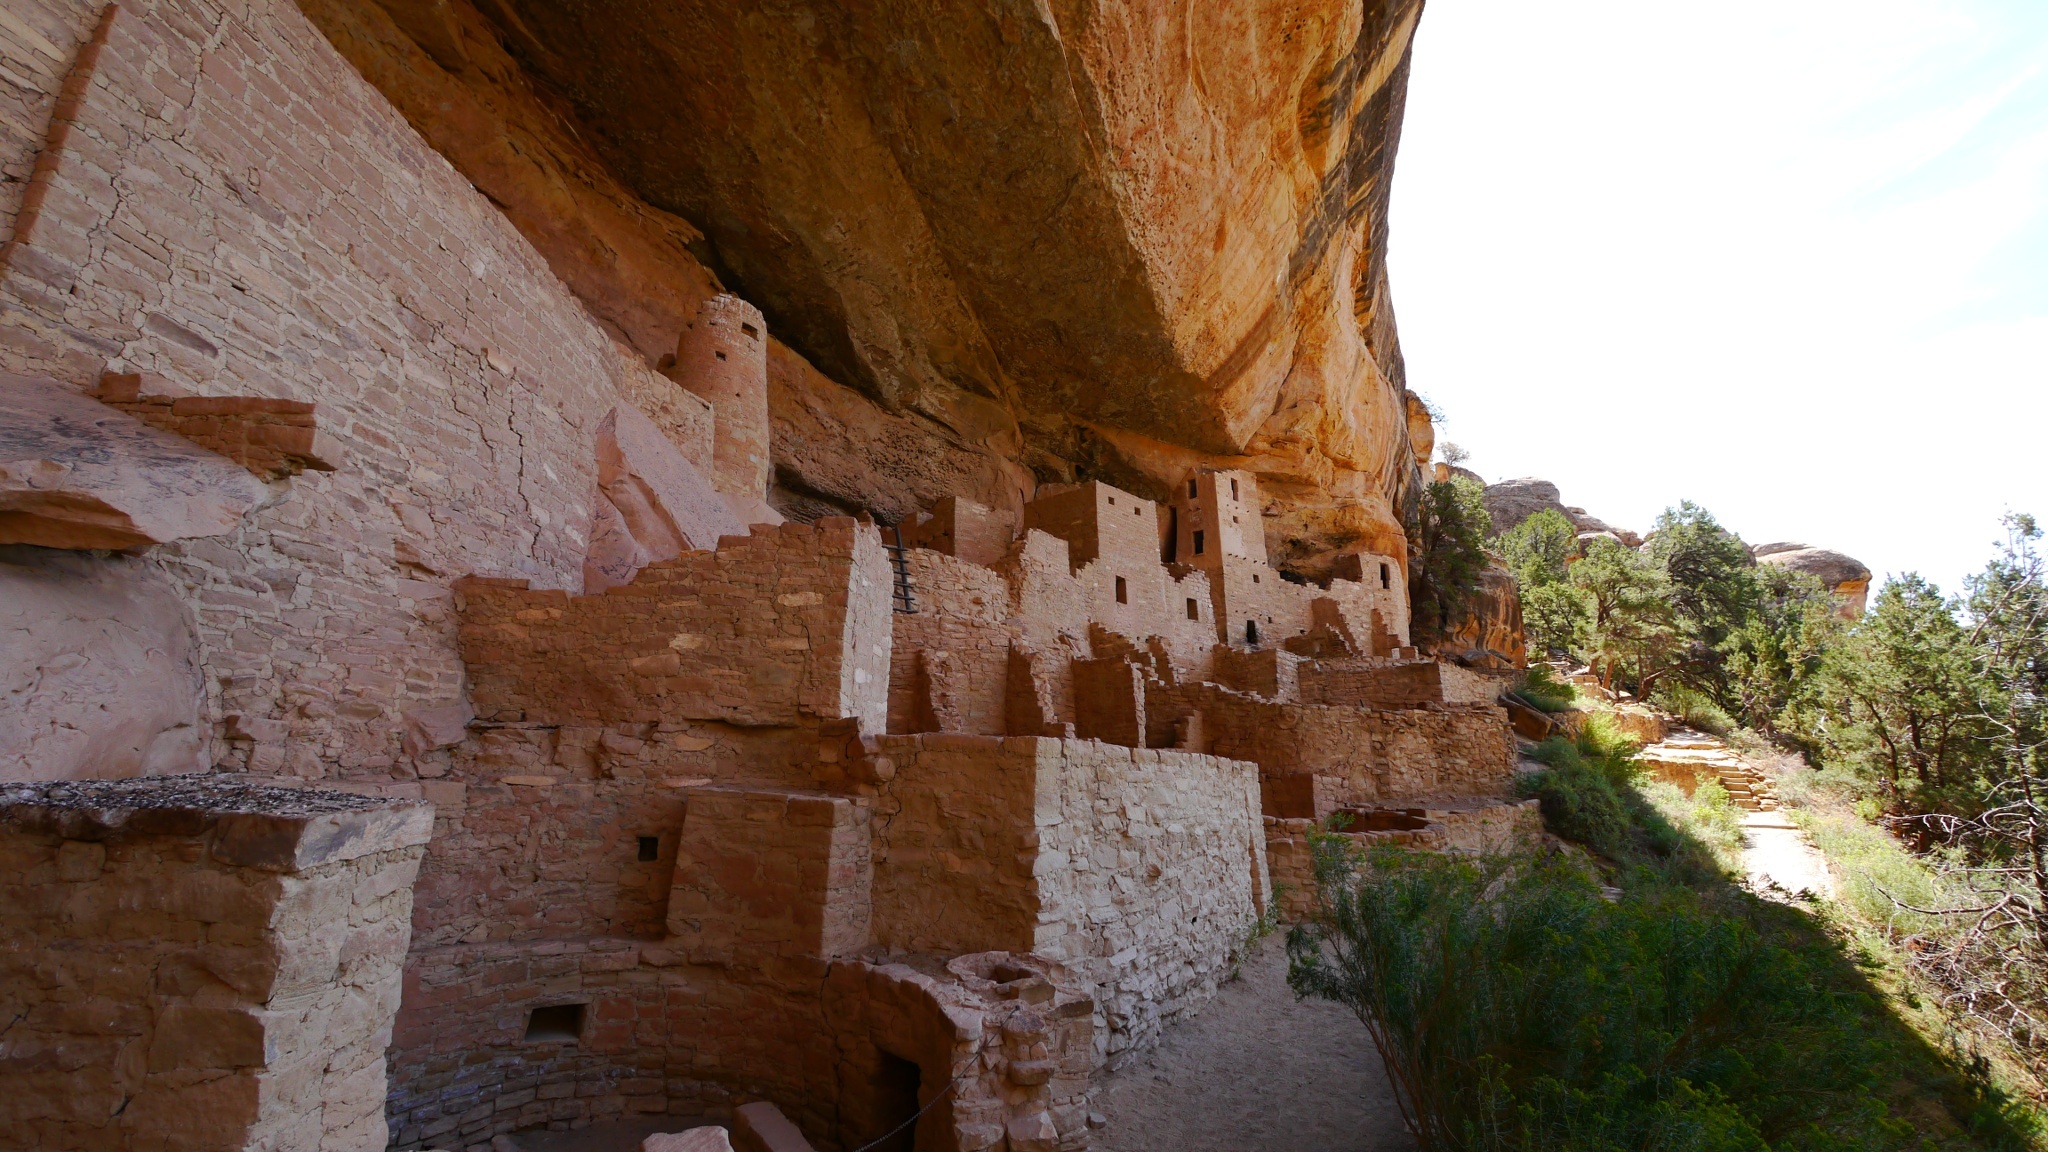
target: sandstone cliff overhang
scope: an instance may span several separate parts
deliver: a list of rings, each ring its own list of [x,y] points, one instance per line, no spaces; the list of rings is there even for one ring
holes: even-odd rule
[[[1400,553],[1399,501],[1415,477],[1401,359],[1385,272],[1386,212],[1419,0],[1331,0],[1273,12],[1177,1],[1137,10],[1014,3],[856,6],[804,2],[771,11],[723,0],[584,7],[516,0],[307,0],[307,13],[434,146],[501,206],[593,313],[651,361],[669,352],[699,303],[723,289],[757,304],[779,342],[770,348],[777,508],[800,518],[866,510],[888,520],[951,493],[1015,510],[1038,481],[1106,480],[1155,498],[1199,462],[1256,470],[1272,495],[1265,525],[1276,560],[1322,571],[1346,545]],[[839,385],[863,398],[847,444],[811,443],[811,416]]]

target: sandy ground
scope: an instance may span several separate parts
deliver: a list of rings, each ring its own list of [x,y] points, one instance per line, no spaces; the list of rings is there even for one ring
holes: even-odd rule
[[[1834,895],[1833,880],[1824,858],[1781,811],[1748,813],[1744,819],[1744,864],[1752,886],[1760,890],[1773,883],[1791,893],[1807,891],[1823,896]]]
[[[1105,1152],[1405,1152],[1416,1147],[1403,1126],[1365,1027],[1345,1008],[1322,1001],[1297,1002],[1285,984],[1286,962],[1283,941],[1277,935],[1263,941],[1235,980],[1193,1018],[1169,1030],[1156,1048],[1107,1078],[1094,1106],[1110,1123],[1096,1135],[1094,1147]]]

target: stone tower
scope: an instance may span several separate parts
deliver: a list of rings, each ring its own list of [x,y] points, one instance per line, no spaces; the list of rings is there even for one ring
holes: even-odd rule
[[[766,327],[760,310],[735,295],[722,294],[707,300],[680,336],[673,366],[667,372],[677,383],[711,403],[715,411],[713,486],[719,491],[753,503],[763,500],[770,480],[770,438],[766,378]]]
[[[1176,562],[1213,572],[1221,569],[1226,555],[1266,565],[1268,558],[1256,476],[1246,470],[1203,471],[1188,476],[1175,491],[1176,521],[1173,555]]]

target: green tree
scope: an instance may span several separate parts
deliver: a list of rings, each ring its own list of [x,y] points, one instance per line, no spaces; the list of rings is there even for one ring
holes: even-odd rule
[[[1518,582],[1525,633],[1534,648],[1545,653],[1566,653],[1589,614],[1584,594],[1569,583],[1569,567],[1579,552],[1576,530],[1570,521],[1555,510],[1544,509],[1495,539],[1494,548]]]
[[[1665,672],[1685,636],[1668,577],[1650,558],[1613,540],[1598,537],[1589,542],[1585,556],[1570,569],[1570,585],[1582,593],[1588,614],[1580,632],[1575,650],[1593,668],[1604,686],[1612,688],[1619,677],[1633,683],[1638,694],[1646,697],[1657,679]]]
[[[1674,668],[1676,676],[1710,695],[1725,708],[1735,705],[1728,680],[1727,643],[1733,635],[1748,624],[1758,602],[1754,560],[1739,538],[1721,527],[1710,512],[1689,500],[1660,514],[1644,551],[1667,577],[1672,604],[1687,636]]]
[[[1483,543],[1490,531],[1490,517],[1484,509],[1479,486],[1463,479],[1430,483],[1416,503],[1407,528],[1410,551],[1410,596],[1413,630],[1421,640],[1441,639],[1462,619],[1489,561]]]
[[[2019,907],[2035,938],[2034,971],[2048,955],[2048,754],[2048,604],[2048,580],[2038,546],[2042,533],[2031,515],[2007,516],[2007,539],[2000,553],[1970,584],[1967,607],[1980,675],[1976,724],[1984,754],[1983,791],[1972,819],[1954,829],[2000,873],[2024,881]]]
[[[1835,601],[1822,582],[1811,575],[1776,566],[1759,566],[1751,575],[1756,595],[1745,621],[1721,645],[1731,709],[1743,724],[1767,735],[1809,745],[1811,741],[1801,739],[1816,707],[1826,655],[1846,628]]]
[[[1863,769],[1894,803],[1921,792],[1920,803],[1934,802],[1934,794],[1968,781],[1977,749],[1971,717],[1978,709],[1978,684],[1969,635],[1957,618],[1958,606],[1916,573],[1887,581],[1870,611],[1826,657],[1826,691],[1833,700],[1833,722],[1824,735],[1829,759]]]

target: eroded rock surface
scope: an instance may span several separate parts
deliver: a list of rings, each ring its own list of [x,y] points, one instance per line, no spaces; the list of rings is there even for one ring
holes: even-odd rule
[[[0,781],[123,777],[203,770],[210,766],[201,718],[204,691],[190,617],[166,579],[145,561],[122,557],[98,558],[45,549],[0,546]]]
[[[1756,546],[1752,551],[1759,562],[1812,574],[1840,599],[1842,615],[1850,619],[1860,618],[1865,608],[1872,575],[1869,569],[1859,561],[1842,553],[1795,542],[1776,542]]]
[[[270,495],[264,485],[236,462],[49,380],[0,374],[0,544],[27,544],[50,548],[122,550],[180,539],[223,535]]]

